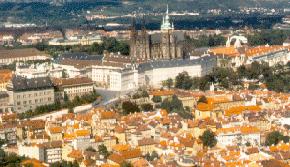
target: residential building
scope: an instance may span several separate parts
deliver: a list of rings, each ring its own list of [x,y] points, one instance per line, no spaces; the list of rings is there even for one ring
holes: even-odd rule
[[[24,112],[30,110],[34,110],[37,106],[41,106],[45,105],[52,104],[55,102],[54,93],[53,83],[49,77],[37,78],[27,79],[29,78],[18,77],[14,76],[12,79],[11,83],[7,86],[9,93],[13,98],[14,106],[14,111],[19,112]]]
[[[16,130],[17,125],[18,124],[10,122],[12,123],[8,123],[0,124],[0,139],[6,141],[8,145],[15,145],[17,143]]]
[[[0,114],[3,113],[5,113],[13,111],[13,103],[7,92],[1,91],[0,92]]]
[[[82,97],[80,96],[91,94],[93,91],[94,82],[89,78],[85,77],[77,77],[75,78],[53,78],[52,81],[55,88],[56,101],[57,100],[63,100],[65,95],[70,99],[68,100],[72,100],[77,96]]]
[[[38,160],[42,161],[46,163],[51,163],[58,162],[62,160],[62,141],[52,141],[54,142],[49,142],[38,144],[20,144],[18,147],[18,154],[22,156],[26,156],[30,158],[34,158]]]
[[[287,64],[287,63],[290,59],[290,57],[289,46],[277,45],[264,45],[252,47],[244,46],[235,44],[234,46],[227,44],[227,46],[223,46],[214,48],[210,48],[208,51],[208,55],[209,54],[216,57],[218,61],[218,66],[221,67],[229,67],[236,68],[242,65],[250,64],[253,62],[265,62],[269,64],[269,66],[273,66],[277,64]]]
[[[246,143],[250,143],[250,145],[255,146],[261,145],[260,144],[260,132],[257,127],[243,126],[238,126],[240,127],[221,128],[217,130],[217,140],[219,144],[224,146],[233,145],[245,145]]]
[[[6,49],[0,49],[0,55],[2,55],[0,58],[0,65],[4,65],[11,64],[14,62],[25,61],[45,60],[50,60],[51,58],[49,55],[34,48],[27,48],[23,49],[12,49],[14,50]]]
[[[21,63],[16,63],[16,69],[14,74],[18,76],[23,76],[21,77],[29,78],[48,77],[48,76],[54,78],[62,78],[63,76],[63,72],[62,68],[58,67],[54,67],[50,62],[46,62],[40,63],[31,64],[20,62]]]
[[[81,45],[91,45],[95,43],[102,43],[102,40],[100,36],[76,36],[69,39],[57,38],[56,38],[49,41],[48,44],[54,46],[64,46]]]

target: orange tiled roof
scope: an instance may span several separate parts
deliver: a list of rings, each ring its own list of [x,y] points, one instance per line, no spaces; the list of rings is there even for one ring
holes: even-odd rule
[[[260,46],[254,47],[247,49],[245,55],[249,57],[255,56],[258,55],[265,54],[270,52],[274,52],[282,49],[286,49],[281,45],[275,45],[269,46],[263,45],[265,46]]]
[[[64,135],[63,139],[66,140],[73,140],[75,138],[75,134],[73,133],[64,133]]]
[[[131,148],[129,144],[118,144],[112,147],[114,148],[111,148],[115,151],[120,152],[129,150]]]
[[[155,91],[150,91],[149,94],[155,96],[167,96],[174,95],[175,91],[173,90],[153,90]]]
[[[132,163],[134,167],[149,167],[149,165],[148,161],[143,158],[141,159],[136,160]]]
[[[261,111],[261,107],[259,106],[234,106],[236,107],[232,107],[226,110],[225,111],[225,116],[237,115],[242,113],[244,111]]]
[[[124,157],[126,159],[131,159],[139,157],[143,156],[142,155],[141,150],[138,148],[134,148],[136,149],[132,149],[130,150],[124,151],[121,153],[122,157]]]
[[[35,159],[27,159],[23,161],[22,160],[21,165],[25,166],[28,165],[28,166],[31,165],[34,167],[44,167],[46,166],[42,164],[39,160]]]
[[[62,131],[62,127],[56,126],[57,127],[53,127],[49,128],[50,133],[61,133]]]
[[[281,143],[275,146],[270,146],[269,150],[272,152],[280,152],[278,151],[286,152],[290,150],[290,144],[288,143]]]
[[[0,70],[0,83],[2,83],[10,81],[12,77],[12,71],[7,69],[2,69],[4,70]]]
[[[224,47],[220,47],[212,48],[210,49],[209,52],[214,54],[215,55],[224,55],[234,57],[239,56],[240,54],[236,48],[234,46],[228,47],[222,46]]]
[[[199,111],[212,111],[214,108],[213,104],[203,103],[198,103],[197,108]]]
[[[239,132],[243,134],[248,134],[255,133],[259,132],[259,129],[257,127],[253,126],[237,126],[235,127],[223,128],[217,129],[216,133],[218,134],[222,134],[233,133]]]
[[[115,153],[112,154],[111,153],[107,159],[112,161],[118,164],[120,164],[126,160],[119,154]]]
[[[102,111],[101,113],[100,111],[101,117],[101,119],[115,119],[116,117],[116,113],[113,111]]]
[[[103,140],[101,136],[95,136],[95,142],[103,142]]]
[[[82,159],[83,157],[82,152],[79,150],[72,150],[68,155],[68,157],[76,159]]]
[[[80,129],[82,130],[76,130],[75,135],[76,133],[76,137],[85,136],[89,136],[90,135],[90,131],[85,129]]]
[[[1,117],[2,121],[4,122],[5,121],[12,120],[16,120],[17,118],[17,114],[15,113],[9,113],[5,114],[5,112]]]
[[[101,167],[120,167],[120,165],[114,165],[106,163],[104,164],[102,164]]]

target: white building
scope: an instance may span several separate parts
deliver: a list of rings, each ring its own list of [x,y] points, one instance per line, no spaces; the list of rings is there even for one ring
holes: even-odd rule
[[[133,68],[128,66],[128,67],[123,66],[123,64],[119,64],[113,63],[96,61],[78,60],[70,60],[68,61],[63,61],[59,64],[55,64],[55,66],[62,67],[65,71],[65,72],[69,78],[72,78],[80,76],[86,76],[90,78],[95,82],[98,87],[102,87],[108,89],[108,90],[119,91],[126,91],[134,89],[136,89],[138,85],[138,71]]]
[[[98,84],[100,84],[106,88],[110,90],[119,91],[125,91],[129,90],[136,89],[138,85],[138,75],[137,70],[136,70],[129,68],[118,67],[108,66],[92,66],[91,71],[91,73],[89,73],[89,77]]]
[[[14,41],[14,36],[12,35],[6,34],[8,35],[3,35],[1,36],[0,34],[0,45],[9,45],[13,43]]]
[[[52,81],[57,91],[55,91],[56,99],[57,100],[62,100],[64,99],[64,95],[66,92],[66,94],[70,100],[72,100],[77,96],[81,97],[82,96],[89,94],[90,94],[93,92],[93,88],[94,84],[92,80],[90,78],[86,77],[78,77],[76,78],[53,78]]]
[[[59,78],[63,77],[63,73],[62,68],[58,67],[54,67],[50,62],[41,63],[33,64],[28,65],[30,64],[23,63],[21,62],[22,63],[17,63],[16,66],[15,75],[18,76],[24,77],[29,79],[33,78],[46,77]]]
[[[76,36],[70,37],[70,38],[66,40],[67,39],[56,39],[58,38],[53,39],[47,43],[50,45],[57,46],[63,46],[80,45],[91,45],[95,43],[102,43],[102,41],[101,37],[97,35],[98,36]]]
[[[242,145],[246,145],[244,144],[249,143],[253,146],[258,145],[260,145],[260,132],[257,127],[243,126],[238,126],[236,127],[222,128],[217,130],[217,135],[216,137],[218,145],[223,146]]]
[[[31,61],[40,60],[50,60],[51,58],[50,56],[43,52],[38,51],[37,49],[31,48],[27,48],[25,49],[12,49],[14,50],[6,49],[0,49],[0,56],[1,54],[0,61],[0,65],[3,64],[8,65],[6,64],[11,64],[14,62],[24,61],[22,62],[33,60]]]
[[[160,88],[162,85],[162,81],[166,80],[169,78],[175,79],[175,78],[179,73],[186,72],[192,77],[200,77],[206,74],[211,71],[214,66],[215,68],[215,60],[210,57],[203,57],[205,58],[201,58],[192,60],[184,60],[180,59],[172,60],[158,60],[144,63],[139,65],[138,70],[138,75],[139,73],[138,79],[139,77],[138,82],[140,86],[151,86],[155,88]]]
[[[29,145],[19,144],[18,147],[18,154],[21,156],[25,156],[30,158],[34,158],[38,160],[42,161],[46,163],[52,163],[57,162],[62,160],[62,141],[51,141],[53,142],[49,142],[40,144],[27,144]]]
[[[273,52],[260,54],[260,55],[252,57],[249,57],[247,61],[247,64],[250,64],[255,61],[258,62],[265,62],[269,64],[269,66],[275,66],[277,64],[283,64],[283,65],[287,64],[290,60],[290,53],[288,49],[282,49]]]

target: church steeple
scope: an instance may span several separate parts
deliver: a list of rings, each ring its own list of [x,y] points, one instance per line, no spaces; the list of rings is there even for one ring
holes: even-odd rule
[[[167,3],[167,8],[165,18],[163,15],[163,21],[161,25],[161,30],[173,30],[174,29],[173,22],[171,25],[170,21],[169,12],[168,4]]]

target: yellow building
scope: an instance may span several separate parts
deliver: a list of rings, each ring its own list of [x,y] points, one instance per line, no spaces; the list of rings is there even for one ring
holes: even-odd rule
[[[150,138],[144,138],[140,140],[138,140],[138,145],[141,150],[142,154],[144,155],[148,153],[152,154],[151,153],[155,150],[155,144],[157,144],[157,143],[154,139]]]
[[[196,109],[195,114],[195,118],[197,119],[201,119],[210,118],[216,120],[217,118],[221,118],[224,114],[224,111],[229,109],[233,107],[242,106],[244,105],[244,101],[240,100],[231,100],[229,97],[225,96],[216,96],[214,97],[208,97],[206,102],[202,102],[198,103]]]
[[[115,135],[118,139],[118,142],[121,143],[126,143],[126,138],[125,129],[123,127],[119,126],[117,126],[116,128],[115,126],[114,132],[115,130]]]
[[[62,129],[63,128],[59,127],[55,126],[57,127],[50,127],[47,132],[47,133],[50,137],[50,140],[53,141],[58,140],[62,140]]]

